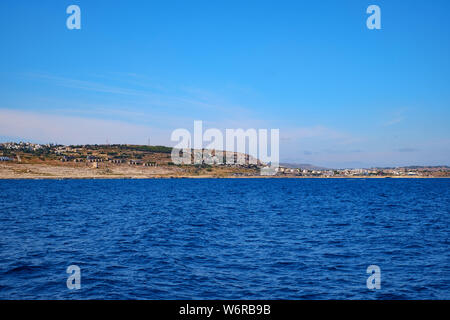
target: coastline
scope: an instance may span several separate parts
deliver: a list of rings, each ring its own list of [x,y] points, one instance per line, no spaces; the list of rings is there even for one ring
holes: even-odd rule
[[[416,179],[439,178],[449,178],[444,176],[430,176],[414,175],[410,176],[402,175],[388,175],[378,176],[373,175],[317,176],[282,175],[268,176],[260,175],[258,169],[248,170],[237,168],[215,168],[210,171],[202,170],[198,171],[194,170],[186,170],[170,166],[148,167],[124,166],[114,166],[95,168],[83,165],[66,165],[46,164],[16,163],[14,164],[0,164],[0,180],[64,180],[71,179],[75,180],[88,179],[101,179],[106,180],[129,179],[384,179],[388,178],[397,179]]]
[[[96,176],[91,176],[33,176],[35,177],[26,176],[4,177],[0,176],[0,180],[139,180],[162,179],[353,179],[358,180],[373,179],[450,179],[450,177],[417,176],[347,176],[325,177],[303,176],[262,176],[257,175],[253,176],[214,176],[210,175],[188,176],[161,175],[147,176]]]

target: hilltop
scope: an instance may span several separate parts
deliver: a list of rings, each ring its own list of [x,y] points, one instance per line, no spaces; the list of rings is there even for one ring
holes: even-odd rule
[[[249,164],[250,156],[244,155],[246,162],[242,165],[211,165],[204,163],[193,165],[179,165],[172,162],[171,156],[172,148],[164,146],[126,145],[121,144],[105,145],[72,145],[68,146],[47,144],[22,143],[6,143],[0,144],[0,178],[131,178],[172,177],[221,177],[252,176],[259,175],[260,161],[257,165]],[[192,154],[202,151],[199,150],[192,150]],[[235,158],[240,154],[233,153]]]

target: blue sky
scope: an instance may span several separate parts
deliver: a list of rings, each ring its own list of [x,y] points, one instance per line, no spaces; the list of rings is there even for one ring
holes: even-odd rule
[[[145,143],[171,145],[170,134],[176,128],[192,129],[194,120],[203,120],[205,128],[280,128],[280,159],[285,162],[310,163],[331,167],[353,167],[439,164],[450,165],[450,25],[447,18],[450,8],[450,1],[130,1],[8,1],[0,1],[0,141],[18,140],[65,143]],[[67,30],[66,7],[75,3],[81,7],[81,30]],[[366,29],[366,9],[371,3],[381,7],[381,30]]]

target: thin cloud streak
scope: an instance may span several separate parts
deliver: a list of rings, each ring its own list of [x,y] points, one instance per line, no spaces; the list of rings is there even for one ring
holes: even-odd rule
[[[220,112],[224,114],[236,113],[235,114],[249,113],[248,109],[244,107],[235,105],[214,99],[212,94],[204,94],[205,90],[194,90],[190,87],[189,90],[178,89],[180,92],[170,94],[160,86],[151,85],[152,89],[144,90],[139,90],[131,89],[121,86],[115,86],[107,85],[93,81],[82,80],[63,77],[39,73],[26,73],[20,75],[28,79],[34,80],[47,81],[54,85],[63,87],[100,93],[105,93],[129,97],[136,98],[150,106],[157,106],[165,108],[169,108],[173,111],[191,109],[201,111],[209,111]],[[160,93],[151,92],[150,90],[164,91]],[[120,79],[124,82],[128,82],[128,78],[124,78]],[[140,86],[145,86],[141,82]]]
[[[56,142],[64,144],[86,144],[91,143],[104,144],[107,140],[111,143],[125,143],[146,144],[149,137],[153,144],[168,144],[168,135],[164,132],[147,126],[132,124],[126,122],[114,120],[106,120],[78,117],[53,115],[4,109],[0,109],[0,136],[15,136],[29,141],[45,143],[50,142]]]

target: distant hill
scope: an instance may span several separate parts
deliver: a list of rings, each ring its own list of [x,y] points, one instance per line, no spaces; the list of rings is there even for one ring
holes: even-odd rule
[[[317,166],[309,164],[305,164],[287,163],[280,163],[281,168],[282,167],[291,168],[298,168],[308,170],[324,170],[328,169],[328,168]]]

